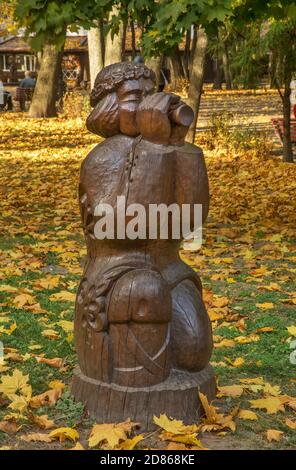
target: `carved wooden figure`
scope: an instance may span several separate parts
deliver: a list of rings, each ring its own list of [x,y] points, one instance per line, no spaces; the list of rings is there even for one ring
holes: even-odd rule
[[[204,221],[207,217],[209,197],[208,180],[203,154],[199,147],[183,142],[193,118],[193,111],[175,95],[166,93],[153,93],[155,74],[145,66],[126,62],[110,65],[98,74],[91,96],[91,103],[94,108],[87,120],[88,130],[107,139],[94,148],[82,163],[79,190],[80,207],[87,248],[87,260],[77,297],[75,323],[75,335],[79,366],[74,375],[72,389],[75,398],[85,403],[88,410],[100,422],[119,422],[129,418],[142,424],[143,429],[150,430],[153,426],[153,416],[162,413],[192,423],[201,415],[198,390],[206,394],[210,402],[215,396],[215,380],[209,361],[212,349],[212,336],[210,323],[202,298],[202,287],[198,275],[179,258],[179,251],[182,240],[173,238],[169,229],[167,239],[149,237],[149,219],[147,225],[147,238],[131,240],[115,232],[114,239],[97,239],[95,229],[98,219],[94,209],[104,202],[116,209],[119,195],[125,197],[126,205],[141,204],[149,211],[149,204],[191,204],[202,204]]]

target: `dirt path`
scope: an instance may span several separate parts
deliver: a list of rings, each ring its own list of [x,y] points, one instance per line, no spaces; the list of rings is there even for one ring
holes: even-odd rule
[[[281,101],[277,92],[261,90],[255,91],[243,91],[219,92],[213,91],[207,86],[202,97],[197,129],[199,133],[208,130],[211,126],[211,119],[213,114],[226,112],[233,114],[233,121],[231,127],[234,129],[244,127],[258,131],[267,132],[274,142],[278,144],[279,142],[274,132],[271,122],[271,118],[281,116],[282,112]]]

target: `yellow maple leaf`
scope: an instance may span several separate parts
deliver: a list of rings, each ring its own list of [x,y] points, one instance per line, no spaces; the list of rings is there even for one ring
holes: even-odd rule
[[[287,327],[287,329],[290,335],[296,337],[296,326],[291,326]]]
[[[255,334],[252,334],[248,336],[239,336],[234,338],[235,342],[241,344],[248,344],[253,342],[257,342],[260,340],[260,336]]]
[[[121,442],[117,448],[120,450],[133,450],[139,442],[143,440],[144,438],[145,437],[141,434],[139,435],[137,435],[131,439],[126,439],[125,441]]]
[[[74,330],[74,323],[73,321],[61,320],[55,323],[55,325],[57,325],[61,327],[66,333],[72,333]]]
[[[13,394],[8,396],[10,403],[7,407],[22,414],[23,413],[27,410],[28,404],[29,404],[30,396],[26,396]]]
[[[79,437],[79,434],[76,429],[75,429],[68,427],[62,427],[54,430],[49,433],[49,436],[53,439],[58,439],[61,443],[65,441],[67,439],[71,440],[75,442]]]
[[[255,334],[258,333],[273,332],[274,330],[274,328],[272,327],[260,327],[262,328],[258,328],[255,332]]]
[[[270,429],[268,431],[267,429],[266,435],[268,442],[277,441],[278,443],[281,439],[283,435],[283,432],[278,430]]]
[[[82,444],[78,442],[77,442],[75,446],[68,450],[78,451],[82,450],[86,450],[85,449],[82,445]]]
[[[55,424],[53,420],[48,419],[48,415],[36,415],[30,414],[29,417],[30,421],[31,421],[39,427],[39,428],[44,429],[48,429],[53,428]]]
[[[31,433],[21,436],[20,435],[20,439],[27,442],[33,442],[31,441],[38,442],[46,442],[48,443],[52,441],[51,437],[47,434],[43,433]]]
[[[264,310],[272,309],[274,308],[274,304],[271,302],[267,302],[263,303],[256,303],[256,307]]]
[[[251,408],[258,409],[266,409],[267,414],[274,414],[280,411],[284,412],[284,407],[280,399],[277,397],[270,396],[270,397],[263,398],[254,400],[250,400],[251,406]]]
[[[263,388],[263,392],[267,395],[278,396],[281,394],[281,390],[279,386],[278,385],[274,385],[274,386],[269,383],[265,383]]]
[[[0,431],[1,431],[7,434],[15,434],[20,430],[22,426],[17,424],[17,422],[15,418],[10,418],[12,419],[8,419],[1,421],[0,422]]]
[[[3,326],[0,327],[0,333],[1,333],[5,334],[9,336],[16,330],[17,326],[16,322],[12,323],[9,327],[10,328],[6,328]]]
[[[234,397],[238,397],[242,395],[244,391],[243,387],[240,385],[230,385],[228,386],[219,386],[218,389],[218,397],[229,396]]]
[[[228,305],[229,303],[229,299],[227,297],[219,296],[214,296],[214,298],[212,302],[212,305],[213,307],[222,308]]]
[[[33,396],[30,401],[29,404],[31,408],[39,408],[45,406],[53,406],[61,396],[63,392],[63,388],[61,387],[55,387],[37,396]]]
[[[11,375],[6,375],[1,378],[0,389],[0,393],[1,393],[8,397],[18,394],[23,396],[28,399],[31,397],[32,392],[32,388],[28,383],[29,375],[24,375],[19,369],[15,369]]]
[[[39,279],[34,282],[34,287],[37,288],[45,289],[47,290],[56,288],[59,284],[60,280],[60,276],[48,276],[42,279]]]
[[[169,418],[164,414],[160,414],[159,418],[155,416],[153,417],[153,421],[156,425],[160,427],[166,431],[173,434],[181,434],[192,433],[197,431],[197,427],[196,425],[192,425],[186,426],[182,421],[170,418]]]
[[[127,433],[131,431],[132,427],[136,425],[128,420],[127,422],[116,424],[98,424],[94,425],[90,434],[88,441],[90,448],[95,447],[100,444],[106,441],[110,449],[114,449],[118,445],[120,441],[124,441],[127,440]]]
[[[205,395],[201,392],[199,392],[199,398],[201,402],[203,408],[205,412],[208,424],[209,423],[211,423],[215,421],[216,416],[217,408],[208,402],[207,396]]]
[[[256,413],[250,410],[240,409],[237,415],[238,418],[245,420],[258,420],[258,417]]]
[[[52,329],[47,329],[43,330],[41,334],[45,337],[51,339],[55,339],[59,338],[59,333],[56,331]]]
[[[50,301],[66,301],[75,302],[76,296],[77,295],[73,293],[68,291],[62,291],[51,295],[49,298]]]
[[[235,341],[234,341],[230,339],[226,339],[226,338],[221,341],[217,343],[214,343],[214,347],[217,348],[230,348],[235,347],[236,344]]]
[[[285,421],[286,427],[287,425],[290,429],[295,430],[296,430],[296,421],[292,421],[292,420],[288,418],[287,417]]]
[[[18,308],[22,308],[26,305],[32,305],[36,303],[36,300],[34,296],[29,294],[23,293],[18,295],[13,299],[12,300],[13,304]]]
[[[247,378],[239,379],[239,380],[241,383],[250,384],[264,385],[264,381],[263,377],[256,377],[254,378]]]
[[[281,291],[282,289],[280,285],[276,283],[270,283],[269,285],[259,286],[259,290],[276,291]]]
[[[164,432],[163,431],[160,435],[160,439],[165,441],[169,441],[181,443],[188,445],[193,445],[199,447],[200,449],[204,449],[204,448],[201,442],[196,438],[196,434],[195,433],[189,434],[184,434],[186,435],[180,434],[180,435],[172,433]]]

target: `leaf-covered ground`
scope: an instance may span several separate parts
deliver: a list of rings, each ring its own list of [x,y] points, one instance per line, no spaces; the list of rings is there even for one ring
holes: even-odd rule
[[[212,361],[217,374],[219,397],[211,407],[204,401],[207,415],[203,422],[189,428],[164,416],[157,420],[159,431],[139,437],[131,422],[104,428],[86,415],[81,404],[74,404],[68,388],[76,358],[73,343],[73,304],[85,253],[76,194],[79,164],[98,139],[85,130],[83,121],[78,119],[30,120],[19,114],[1,115],[1,153],[0,168],[1,204],[0,253],[1,262],[0,313],[0,338],[4,346],[4,360],[0,366],[0,448],[68,448],[75,447],[170,448],[296,448],[296,406],[296,362],[292,347],[296,334],[296,283],[296,167],[256,151],[254,146],[243,152],[220,144],[214,147],[204,138],[211,189],[211,211],[204,234],[205,242],[198,253],[183,253],[185,260],[201,274],[205,290],[205,298],[213,325],[215,347]]]

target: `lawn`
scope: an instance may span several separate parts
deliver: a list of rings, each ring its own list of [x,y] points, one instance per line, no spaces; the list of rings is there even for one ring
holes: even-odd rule
[[[296,337],[296,286],[296,167],[269,156],[270,147],[249,132],[240,135],[240,143],[228,145],[217,132],[214,145],[208,135],[201,135],[198,140],[205,149],[211,189],[211,210],[204,232],[204,244],[198,252],[182,252],[182,257],[200,274],[204,287],[204,296],[212,322],[215,346],[212,361],[217,376],[219,395],[215,404],[221,413],[232,417],[230,426],[215,425],[208,420],[199,430],[198,438],[206,448],[296,448],[295,423],[296,397],[296,366],[291,344]],[[1,211],[0,246],[1,267],[0,306],[0,339],[4,346],[4,360],[0,366],[0,388],[10,381],[11,391],[0,394],[0,448],[72,448],[77,437],[73,436],[60,443],[56,436],[41,440],[31,434],[47,434],[60,427],[75,428],[79,434],[79,443],[86,448],[88,435],[95,421],[85,413],[82,404],[74,403],[68,390],[76,358],[73,342],[73,318],[75,294],[82,271],[85,252],[77,199],[77,186],[80,162],[99,139],[86,131],[83,120],[64,118],[45,120],[26,119],[20,114],[1,115],[0,160]],[[136,448],[178,448],[191,445],[162,440],[160,430],[145,436]],[[245,135],[249,145],[240,145]]]

